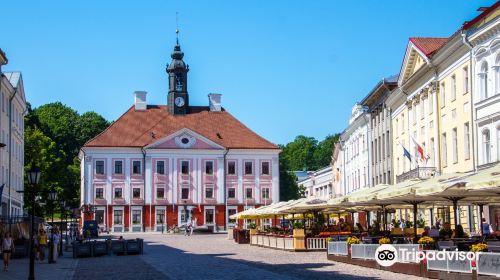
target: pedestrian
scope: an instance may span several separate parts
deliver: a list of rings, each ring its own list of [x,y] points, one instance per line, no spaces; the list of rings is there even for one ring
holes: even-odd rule
[[[487,237],[492,233],[491,226],[489,223],[487,223],[485,218],[482,218],[482,225],[481,223],[482,232],[484,237]]]
[[[55,226],[52,230],[52,236],[53,244],[52,248],[53,260],[55,262],[57,261],[60,238],[59,235],[58,230]]]
[[[190,231],[189,235],[191,236],[193,233],[195,223],[196,225],[196,220],[194,224],[192,219],[191,221],[190,226]]]
[[[14,243],[12,239],[12,237],[10,233],[6,233],[2,242],[3,261],[4,263],[4,271],[8,271],[9,264],[11,256],[11,255],[14,251]]]
[[[47,235],[44,229],[40,229],[39,238],[38,244],[39,248],[40,261],[43,262],[45,258],[45,249],[47,246]]]

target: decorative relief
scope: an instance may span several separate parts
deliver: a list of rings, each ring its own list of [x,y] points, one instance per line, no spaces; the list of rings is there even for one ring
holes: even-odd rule
[[[175,142],[177,145],[178,146],[182,148],[189,148],[193,146],[196,142],[196,138],[187,134],[182,134],[182,135],[175,137]]]
[[[410,109],[412,108],[412,100],[407,100],[406,103],[407,108]]]

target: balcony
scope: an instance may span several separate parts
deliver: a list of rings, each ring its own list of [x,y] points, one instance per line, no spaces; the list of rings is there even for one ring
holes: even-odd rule
[[[412,179],[428,179],[434,177],[435,175],[439,175],[435,167],[418,167],[416,168],[411,170],[400,175],[396,176],[396,183],[398,183],[406,181]]]

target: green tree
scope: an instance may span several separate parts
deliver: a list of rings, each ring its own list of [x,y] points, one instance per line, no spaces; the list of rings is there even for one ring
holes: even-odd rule
[[[89,139],[91,139],[100,133],[110,125],[109,122],[100,115],[95,112],[91,111],[92,112],[87,112],[81,115],[79,119],[76,127],[78,132],[76,136],[79,146],[80,147],[84,145]]]
[[[293,141],[285,145],[282,150],[282,154],[287,163],[287,167],[289,171],[303,170],[307,170],[315,167],[314,156],[314,152],[317,144],[317,140],[312,137],[308,137],[301,135],[296,137]]]
[[[327,166],[331,163],[331,161],[333,150],[334,143],[338,141],[340,134],[337,134],[333,135],[328,135],[325,139],[318,143],[314,152],[314,160],[315,164],[314,169],[318,169]]]

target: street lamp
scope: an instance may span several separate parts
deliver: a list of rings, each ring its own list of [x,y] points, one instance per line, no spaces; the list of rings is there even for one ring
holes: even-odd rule
[[[32,186],[31,195],[31,201],[32,205],[31,214],[31,219],[30,242],[30,254],[29,275],[28,280],[34,280],[34,266],[35,261],[34,238],[34,229],[35,225],[34,221],[35,211],[35,201],[36,191],[35,189],[39,182],[41,175],[41,173],[39,169],[33,165],[28,172],[28,183]]]
[[[49,253],[49,263],[55,263],[54,258],[54,206],[53,208],[56,198],[56,193],[54,189],[52,188],[48,193],[48,199],[50,200],[52,208],[51,206],[51,210],[52,212],[51,214],[52,218],[51,216],[51,231],[49,248],[50,252]]]
[[[60,222],[60,229],[59,248],[59,257],[63,256],[63,241],[62,237],[63,221],[63,216],[66,217],[66,212],[65,214],[66,208],[66,201],[61,201],[60,204],[61,213]]]

